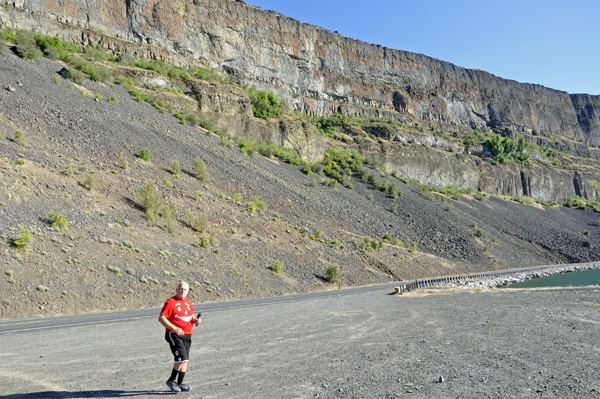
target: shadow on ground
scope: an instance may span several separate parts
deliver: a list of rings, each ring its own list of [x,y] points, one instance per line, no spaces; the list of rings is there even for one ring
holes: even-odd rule
[[[172,395],[172,392],[158,391],[133,391],[111,390],[98,390],[96,391],[76,391],[72,392],[66,391],[50,391],[8,395],[1,398],[6,399],[64,399],[87,398],[118,398],[125,397],[148,396],[153,396]]]

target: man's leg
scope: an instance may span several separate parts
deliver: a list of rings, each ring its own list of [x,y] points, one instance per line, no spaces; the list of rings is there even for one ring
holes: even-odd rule
[[[183,391],[189,391],[190,387],[186,384],[183,383],[187,369],[188,362],[186,361],[181,364],[178,376],[177,383],[179,388]],[[186,336],[183,342],[185,350],[185,359],[188,360],[191,346],[191,336]]]
[[[170,378],[167,380],[166,384],[172,392],[179,392],[182,390],[179,386],[179,380],[182,379],[185,374],[187,361],[187,349],[184,342],[174,333],[168,331],[165,335],[165,339],[169,344],[172,352],[175,358],[175,360]]]
[[[178,364],[179,368],[179,372],[177,378],[177,384],[181,391],[189,391],[189,386],[185,384],[183,384],[183,382],[187,368],[187,362],[188,361],[181,363]]]
[[[187,363],[189,362],[185,361],[187,362],[175,363],[174,364],[173,369],[178,371],[180,372],[184,372],[184,374],[187,370]]]

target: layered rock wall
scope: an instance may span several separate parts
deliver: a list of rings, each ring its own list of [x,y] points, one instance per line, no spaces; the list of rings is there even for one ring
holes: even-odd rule
[[[180,63],[204,62],[242,76],[246,82],[255,84],[259,87],[274,90],[294,107],[315,114],[339,112],[338,107],[324,100],[339,100],[352,104],[378,107],[459,128],[476,128],[488,125],[505,126],[539,135],[552,134],[568,137],[592,146],[600,146],[600,96],[572,95],[540,86],[502,79],[483,71],[466,69],[422,55],[366,43],[235,0],[96,0],[1,0],[17,8],[2,17],[5,21],[47,33],[65,35],[51,21],[66,23],[83,28],[94,28],[124,39],[172,50]],[[155,56],[161,56],[160,51],[155,51]]]
[[[0,6],[0,20],[4,26],[37,31],[84,44],[98,44],[115,53],[167,60],[180,65],[206,64],[239,76],[243,82],[274,91],[292,107],[313,115],[330,115],[337,112],[354,117],[376,116],[412,125],[423,120],[446,129],[462,129],[496,126],[533,134],[527,140],[540,145],[550,144],[542,135],[564,136],[562,141],[553,141],[554,148],[582,158],[600,159],[599,151],[588,147],[600,147],[600,96],[568,93],[530,84],[524,84],[500,78],[483,71],[466,69],[422,55],[365,43],[235,0],[0,0],[11,6],[8,11]],[[518,165],[492,167],[467,155],[486,155],[483,147],[468,147],[439,137],[399,131],[375,134],[393,141],[389,148],[363,148],[362,152],[379,157],[393,170],[422,183],[440,186],[454,185],[512,195],[528,195],[536,199],[549,200],[577,194],[589,198],[598,198],[600,180],[593,171],[560,169],[543,166],[522,167]],[[248,99],[240,90],[198,83],[194,89],[202,112],[253,139],[268,139],[294,149],[308,160],[318,160],[325,145],[322,138],[296,120],[284,118],[283,123],[255,120]]]

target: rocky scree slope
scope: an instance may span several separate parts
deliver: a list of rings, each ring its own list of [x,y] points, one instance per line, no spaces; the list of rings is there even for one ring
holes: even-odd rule
[[[221,145],[224,140],[201,129],[181,124],[179,120],[131,97],[122,86],[99,84],[86,80],[82,87],[57,76],[65,65],[45,59],[33,64],[7,51],[0,55],[0,235],[1,294],[0,317],[7,318],[160,305],[182,278],[192,284],[191,300],[199,302],[337,288],[326,279],[326,270],[332,263],[341,266],[341,286],[349,286],[512,267],[596,260],[600,246],[595,213],[590,209],[547,208],[519,204],[496,197],[456,201],[439,196],[425,198],[420,191],[376,170],[380,177],[396,183],[404,192],[396,199],[353,178],[354,189],[315,184],[299,169],[274,159],[242,155],[237,147]],[[150,179],[154,180],[174,218],[172,227],[163,219],[152,225],[146,220],[139,189]],[[416,246],[416,251],[386,243],[378,250],[361,249],[359,244],[365,237],[380,241],[385,233]],[[202,183],[194,175],[192,165],[195,157],[202,157],[210,170],[211,181]],[[64,233],[50,228],[49,212],[63,211],[70,224]],[[200,234],[190,229],[185,216],[188,211],[207,219],[206,231]],[[19,252],[17,242],[24,229],[33,233],[29,251]],[[253,214],[247,205],[257,195],[268,207]],[[144,146],[152,151],[151,163],[136,158]],[[176,178],[171,171],[172,159],[182,163],[181,178]],[[272,271],[277,260],[284,264],[281,275]],[[86,183],[93,172],[94,183]],[[106,101],[113,96],[119,103]]]

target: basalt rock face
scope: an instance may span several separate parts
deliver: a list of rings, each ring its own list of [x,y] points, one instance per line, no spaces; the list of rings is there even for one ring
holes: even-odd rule
[[[554,134],[571,138],[589,145],[600,146],[600,96],[573,95],[539,86],[502,79],[483,71],[466,69],[419,54],[392,49],[355,40],[239,1],[227,0],[129,0],[125,1],[109,0],[94,1],[86,0],[11,0],[17,10],[2,18],[30,28],[36,27],[43,32],[57,31],[48,21],[62,22],[81,27],[100,29],[113,36],[172,50],[181,56],[178,62],[189,63],[199,60],[241,76],[248,82],[264,88],[274,89],[294,107],[312,114],[351,111],[322,100],[332,99],[363,106],[374,106],[459,128],[475,128],[489,125],[502,126],[539,135]]]
[[[527,195],[540,200],[558,199],[573,195],[597,199],[600,192],[597,161],[600,157],[600,143],[600,96],[573,94],[500,78],[483,71],[466,69],[423,55],[365,43],[236,0],[98,0],[0,0],[11,5],[9,12],[0,6],[0,20],[5,26],[42,32],[85,44],[98,44],[114,53],[166,60],[181,65],[206,64],[239,76],[242,82],[273,91],[292,108],[313,115],[330,115],[338,113],[352,117],[375,117],[395,120],[410,126],[426,124],[449,131],[487,127],[508,127],[508,135],[522,132],[530,143],[544,145],[585,160],[573,162],[582,167],[562,168],[539,163],[526,168],[518,164],[493,166],[478,159],[487,155],[486,146],[468,146],[438,136],[374,128],[366,133],[391,140],[386,149],[376,144],[359,148],[366,155],[378,156],[391,170],[425,184],[440,186],[456,185],[510,195]],[[250,102],[240,89],[198,83],[192,90],[199,103],[200,110],[220,125],[225,125],[251,139],[268,139],[293,149],[309,161],[319,160],[326,142],[309,126],[289,117],[277,122],[253,119]],[[563,136],[562,140],[550,140],[543,135]],[[532,159],[545,157],[532,151]]]

